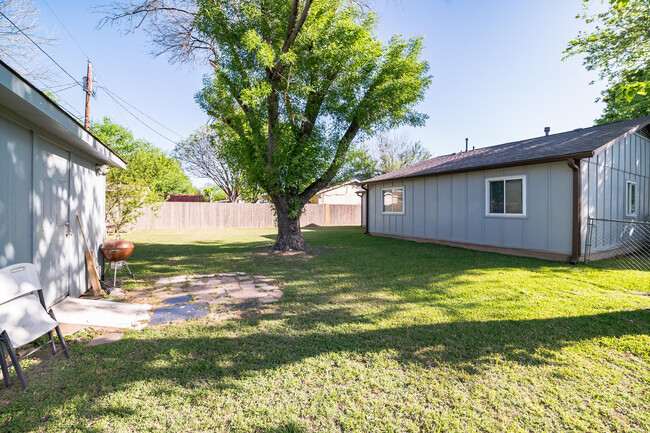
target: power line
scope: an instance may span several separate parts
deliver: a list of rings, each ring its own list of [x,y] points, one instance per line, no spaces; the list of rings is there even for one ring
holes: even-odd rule
[[[58,94],[60,92],[71,89],[71,88],[76,87],[76,83],[74,84],[72,84],[67,87],[60,89],[56,90],[52,90],[53,92]],[[53,85],[52,87],[54,87]]]
[[[158,131],[142,120],[134,114],[118,101],[109,91],[106,92],[113,101],[128,113],[145,126],[149,129],[163,138],[174,144],[178,143]],[[107,89],[103,85],[102,88]]]
[[[78,82],[72,75],[55,60],[36,42],[18,26],[6,15],[0,10],[0,15],[3,17],[13,26],[24,36],[31,42],[44,54],[55,64],[67,75],[78,85],[83,89],[83,85]]]
[[[54,88],[70,86],[70,85],[75,86],[76,86],[76,83],[64,83],[66,84],[61,84],[49,86],[50,88],[54,89]]]
[[[165,129],[181,138],[185,138],[180,134],[161,123],[156,120],[128,102],[104,86],[98,86],[98,88],[101,88],[127,105],[157,124]]]
[[[176,142],[155,129],[134,114],[118,101],[118,99],[122,102],[160,126],[179,137],[183,139],[183,136],[172,130],[168,127],[153,118],[128,102],[115,93],[108,89],[97,73],[93,74],[102,82],[103,86],[97,86],[104,89],[110,98],[121,108],[149,129],[170,142],[176,144]],[[60,24],[76,46],[89,62],[90,58],[67,27],[50,6],[46,0],[41,0],[42,2]],[[0,10],[0,14],[6,19],[34,44],[41,51],[72,79],[76,85],[78,85],[83,89],[84,87],[46,52],[31,38],[26,34],[3,13]],[[70,89],[72,87],[67,87],[59,91]],[[92,76],[86,79],[91,80]]]
[[[52,14],[61,25],[66,32],[70,37],[74,43],[79,49],[86,58],[88,60],[90,60],[89,57],[80,45],[76,40],[72,34],[67,28],[63,22],[49,5],[46,0],[41,0],[43,4],[47,7]]]
[[[52,8],[47,2],[46,0],[42,0],[42,2],[48,9],[63,28],[68,35],[72,41],[87,60],[90,61],[90,57],[81,46],[76,39],[73,34],[69,30],[65,24]],[[92,74],[103,84],[103,81],[96,72]],[[118,112],[121,118],[126,121],[121,112]],[[103,108],[104,108],[99,100],[96,99],[97,103]],[[92,77],[89,78],[92,79]]]
[[[54,101],[57,105],[71,116],[77,119],[81,119],[81,115],[79,111],[74,108],[74,106],[59,96],[58,101]],[[52,90],[47,84],[37,77],[32,77],[41,84],[44,89],[54,94],[66,89],[56,91]],[[4,52],[1,54],[9,58],[21,68],[26,71],[29,70],[23,66],[22,63],[8,53]],[[72,87],[76,86],[76,84],[72,84],[72,86],[67,88],[68,89]]]

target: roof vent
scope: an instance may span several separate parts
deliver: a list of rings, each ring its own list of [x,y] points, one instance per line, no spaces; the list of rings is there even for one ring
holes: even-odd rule
[[[548,136],[550,132],[550,127],[546,126],[548,127],[544,127],[545,136]]]

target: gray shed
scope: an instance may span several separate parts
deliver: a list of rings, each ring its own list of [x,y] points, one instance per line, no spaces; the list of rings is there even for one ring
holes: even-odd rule
[[[47,304],[51,305],[67,295],[77,297],[89,287],[84,255],[85,247],[75,215],[80,217],[92,248],[96,251],[105,237],[105,177],[100,172],[103,165],[126,169],[126,163],[85,129],[73,118],[34,86],[5,64],[0,61],[0,267],[22,262],[34,263],[38,268]]]
[[[368,232],[373,235],[421,240],[473,249],[576,262],[581,258],[586,243],[588,218],[625,222],[647,221],[650,216],[650,116],[550,135],[438,157],[364,181],[368,188]],[[612,239],[598,238],[598,251],[616,250],[616,243]]]

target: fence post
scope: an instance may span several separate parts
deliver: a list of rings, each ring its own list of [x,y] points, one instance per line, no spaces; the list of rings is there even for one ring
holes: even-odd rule
[[[588,217],[587,230],[586,238],[585,243],[584,264],[588,264],[590,260],[591,249],[592,243],[592,234],[594,226],[594,220],[592,217]]]
[[[330,208],[329,204],[325,204],[325,226],[330,226]]]

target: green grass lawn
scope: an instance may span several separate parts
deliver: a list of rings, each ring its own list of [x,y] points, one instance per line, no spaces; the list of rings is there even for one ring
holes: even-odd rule
[[[86,347],[83,337],[70,343],[72,360],[58,359],[30,378],[26,392],[15,386],[0,395],[0,431],[130,432],[135,431],[317,432],[496,431],[650,431],[650,273],[619,271],[612,260],[587,267],[366,236],[360,228],[305,229],[304,237],[312,247],[311,254],[269,255],[267,250],[274,238],[274,230],[143,232],[129,236],[137,244],[130,265],[142,286],[163,275],[240,271],[277,278],[286,294],[281,302],[259,310],[226,312],[205,319],[128,333],[123,340],[106,346]]]

